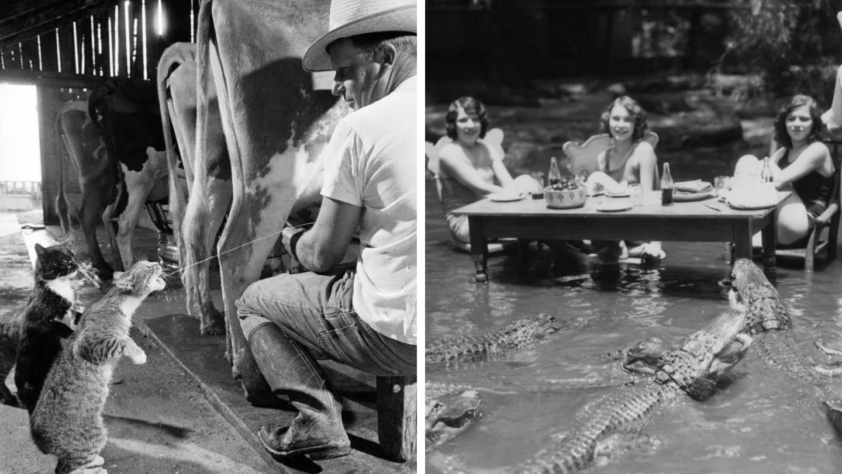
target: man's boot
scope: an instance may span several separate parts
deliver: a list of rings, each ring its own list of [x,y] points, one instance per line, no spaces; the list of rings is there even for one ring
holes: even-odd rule
[[[280,457],[307,455],[314,460],[334,458],[350,454],[350,441],[343,426],[341,417],[342,405],[329,388],[323,371],[311,354],[287,337],[276,324],[265,324],[254,330],[249,338],[249,345],[258,365],[276,396],[286,396],[298,412],[290,427],[263,426],[257,434],[266,451]]]

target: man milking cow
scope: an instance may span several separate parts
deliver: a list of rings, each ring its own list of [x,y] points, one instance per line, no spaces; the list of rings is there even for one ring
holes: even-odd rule
[[[252,283],[237,302],[239,321],[256,361],[276,396],[286,396],[298,412],[290,427],[263,426],[257,435],[267,451],[282,458],[307,454],[312,459],[326,459],[350,454],[350,442],[341,420],[342,404],[332,390],[315,358],[329,358],[375,375],[414,375],[416,371],[416,57],[416,0],[332,0],[328,32],[309,47],[302,62],[307,71],[335,71],[333,94],[342,96],[355,110],[338,124],[325,151],[325,169],[321,211],[311,230],[288,228],[282,234],[285,248],[312,272],[280,275]],[[336,269],[358,227],[361,252],[353,270]]]

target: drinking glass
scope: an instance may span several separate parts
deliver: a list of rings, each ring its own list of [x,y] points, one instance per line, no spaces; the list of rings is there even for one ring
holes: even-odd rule
[[[643,205],[644,201],[644,195],[642,185],[638,183],[633,184],[629,184],[628,188],[630,200],[634,206],[639,207]]]
[[[714,182],[715,192],[717,197],[722,195],[723,191],[727,191],[729,187],[730,177],[726,176],[718,176],[714,178]]]

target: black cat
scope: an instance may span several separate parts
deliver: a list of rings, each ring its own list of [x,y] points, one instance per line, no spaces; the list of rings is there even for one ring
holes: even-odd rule
[[[82,308],[75,289],[75,280],[79,268],[71,252],[58,247],[45,248],[36,243],[35,284],[22,314],[7,316],[15,321],[0,321],[0,381],[5,381],[12,367],[16,366],[14,379],[18,390],[18,398],[31,414],[34,409],[46,376],[62,348],[62,340],[72,335],[74,328],[80,317]],[[6,404],[16,404],[14,397],[4,383],[0,383],[0,398]]]

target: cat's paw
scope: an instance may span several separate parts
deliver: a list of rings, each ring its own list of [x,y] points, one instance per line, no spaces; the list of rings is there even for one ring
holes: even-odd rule
[[[142,365],[146,363],[147,361],[147,356],[145,352],[140,349],[138,349],[138,353],[130,355],[131,360],[137,365]]]

